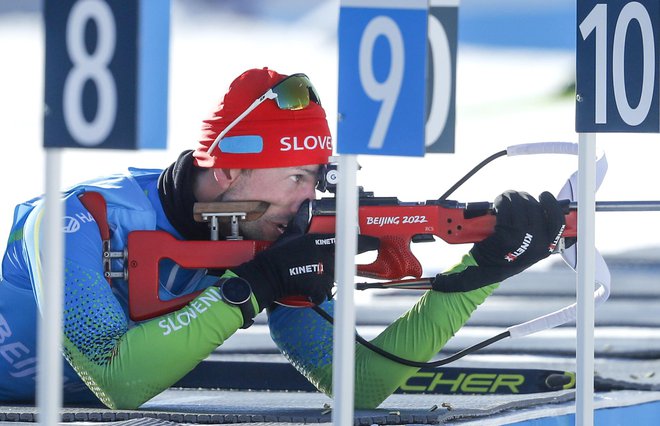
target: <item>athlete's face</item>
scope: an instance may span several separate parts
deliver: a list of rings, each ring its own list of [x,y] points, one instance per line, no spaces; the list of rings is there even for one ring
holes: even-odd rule
[[[273,241],[281,235],[290,219],[294,216],[303,202],[309,199],[314,199],[316,195],[315,189],[317,182],[318,165],[309,165],[305,166],[264,169],[254,169],[240,174],[235,181],[219,198],[223,201],[264,201],[269,203],[269,207],[263,215],[257,220],[249,222],[241,222],[240,228],[243,236],[247,239]]]

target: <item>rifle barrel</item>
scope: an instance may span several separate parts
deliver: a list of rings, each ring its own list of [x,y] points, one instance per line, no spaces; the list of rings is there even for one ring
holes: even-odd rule
[[[653,211],[660,211],[660,201],[597,201],[594,209],[598,212],[630,212]],[[572,202],[568,205],[572,209],[576,209],[578,206],[577,202]]]

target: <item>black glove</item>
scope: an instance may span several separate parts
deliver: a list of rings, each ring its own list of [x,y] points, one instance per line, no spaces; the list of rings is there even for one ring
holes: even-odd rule
[[[565,227],[565,218],[563,209],[551,193],[543,191],[538,201],[525,192],[507,191],[495,199],[496,224],[494,234],[473,246],[471,253],[478,265],[469,267],[458,273],[446,275],[438,274],[432,284],[434,290],[445,292],[459,292],[468,291],[501,281],[521,272],[540,260],[545,258],[553,252]]]
[[[320,304],[330,297],[334,281],[334,268],[335,238],[334,234],[300,234],[294,235],[290,232],[285,232],[272,246],[256,255],[254,259],[231,269],[236,274],[249,282],[261,309],[268,307],[275,301],[287,296],[302,296],[307,297],[315,304]],[[379,239],[360,235],[358,239],[358,252],[360,253],[378,248]]]

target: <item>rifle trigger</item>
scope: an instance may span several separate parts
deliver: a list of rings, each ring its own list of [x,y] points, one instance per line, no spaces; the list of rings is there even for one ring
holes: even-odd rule
[[[417,234],[412,236],[412,242],[415,243],[430,242],[434,242],[435,240],[432,234]]]

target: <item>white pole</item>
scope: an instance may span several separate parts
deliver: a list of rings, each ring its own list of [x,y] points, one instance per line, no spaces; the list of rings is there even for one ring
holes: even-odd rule
[[[355,325],[356,321],[354,297],[354,284],[356,271],[355,260],[357,249],[357,237],[358,195],[356,182],[357,166],[357,155],[348,154],[339,156],[338,172],[339,176],[339,182],[337,194],[336,227],[337,240],[336,253],[336,259],[337,299],[335,312],[333,358],[333,393],[334,405],[332,413],[333,425],[338,426],[352,425],[354,421],[354,407]]]
[[[596,180],[596,133],[579,133],[578,195],[578,229],[577,264],[578,268],[577,287],[577,350],[576,425],[581,426],[592,426],[594,421],[593,405],[594,383],[594,336],[595,310],[593,297],[595,284],[595,202]]]
[[[45,231],[45,250],[43,258],[44,269],[43,280],[43,292],[41,300],[41,313],[38,328],[37,396],[38,410],[38,419],[40,424],[50,426],[58,425],[61,419],[60,414],[62,403],[62,357],[61,353],[63,288],[64,270],[63,264],[64,254],[64,242],[62,230],[64,211],[60,189],[61,163],[61,149],[55,148],[46,148],[45,215],[42,227]]]

